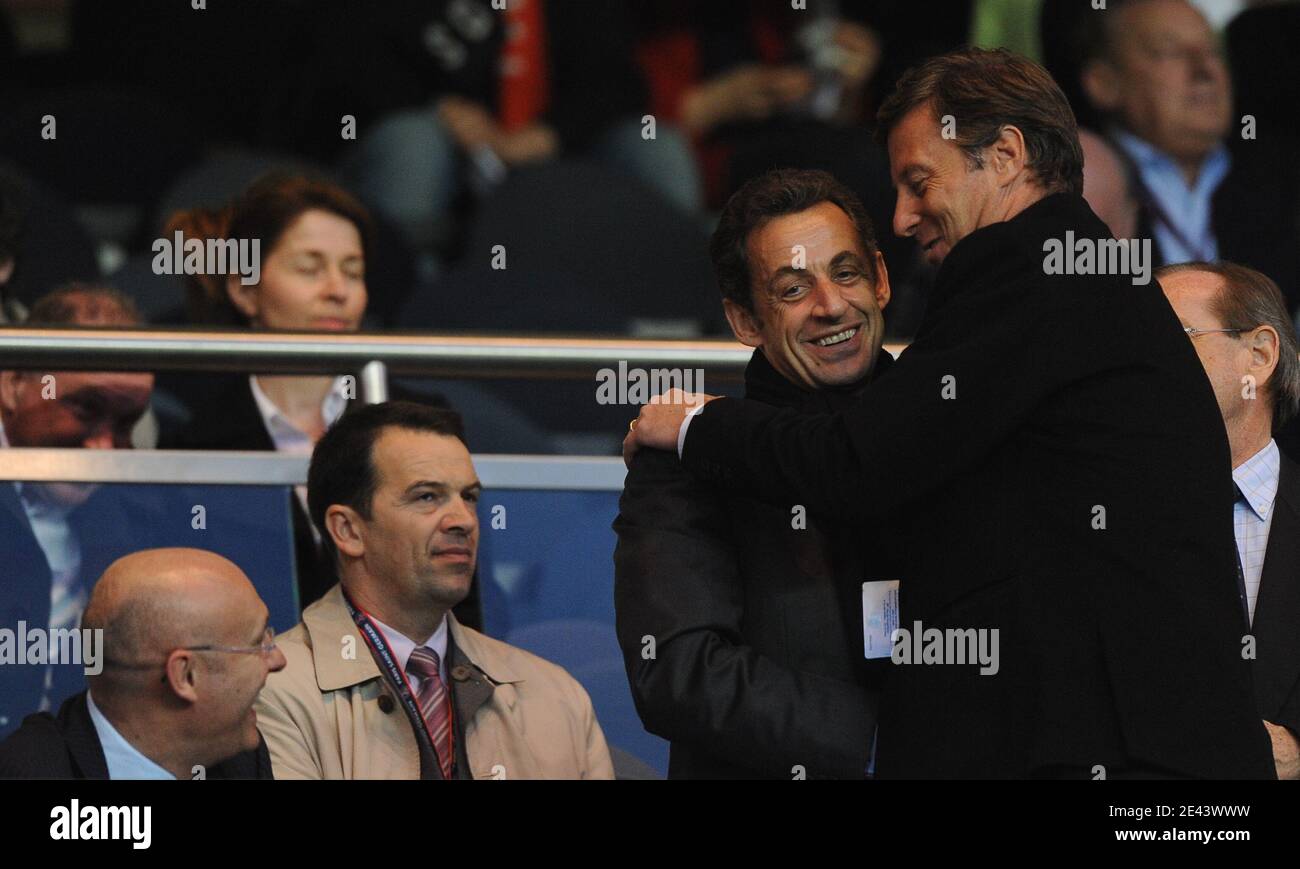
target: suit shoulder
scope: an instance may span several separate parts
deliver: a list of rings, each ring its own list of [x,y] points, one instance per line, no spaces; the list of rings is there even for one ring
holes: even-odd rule
[[[1278,494],[1295,512],[1300,513],[1300,464],[1288,456],[1286,451],[1279,447],[1279,469]]]
[[[275,643],[285,658],[285,667],[278,671],[269,673],[260,697],[266,698],[285,693],[297,694],[303,689],[310,687],[314,691],[320,691],[316,683],[314,653],[309,634],[303,624],[300,623],[287,632],[276,636]]]
[[[0,778],[67,778],[72,776],[72,768],[68,758],[65,741],[58,720],[45,711],[28,715],[17,730],[0,743]]]
[[[267,448],[263,441],[270,440],[264,429],[248,379],[242,378],[229,384],[213,399],[204,403],[181,431],[161,445],[165,449],[235,449],[258,450]]]

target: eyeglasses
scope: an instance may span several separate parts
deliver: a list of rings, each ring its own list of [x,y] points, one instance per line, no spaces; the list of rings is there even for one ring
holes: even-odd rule
[[[1184,327],[1183,331],[1191,338],[1195,338],[1205,334],[1214,333],[1223,333],[1238,334],[1248,330],[1238,329],[1202,329],[1190,327]]]
[[[257,654],[268,655],[275,651],[274,630],[268,626],[265,631],[262,644],[250,646],[226,646],[209,644],[205,645],[178,647],[184,650],[193,651],[207,651],[244,654]]]

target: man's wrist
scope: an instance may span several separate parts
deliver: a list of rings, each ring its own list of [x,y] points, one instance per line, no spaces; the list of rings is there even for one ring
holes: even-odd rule
[[[683,420],[679,428],[677,440],[677,452],[679,460],[683,457],[684,444],[689,426],[694,417],[700,413],[706,405],[702,403],[689,412]]]

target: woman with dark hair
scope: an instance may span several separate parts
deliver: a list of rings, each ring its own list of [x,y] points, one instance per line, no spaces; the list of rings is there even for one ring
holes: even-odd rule
[[[262,177],[230,204],[220,209],[196,208],[174,214],[166,227],[165,238],[179,232],[186,242],[220,240],[258,243],[257,281],[250,283],[233,268],[226,274],[203,273],[187,276],[188,305],[192,321],[216,325],[242,325],[257,329],[320,331],[357,331],[368,303],[364,269],[371,221],[365,208],[346,192],[330,183],[302,176],[276,173]],[[288,376],[252,375],[240,390],[259,414],[276,449],[305,454],[339,413],[354,390],[346,378],[326,375]],[[210,413],[228,420],[228,402],[218,401],[201,408],[180,438],[189,446],[213,449]]]
[[[260,255],[256,268],[225,268],[226,273],[186,275],[189,310],[193,321],[217,325],[243,325],[255,329],[353,332],[360,328],[367,304],[365,273],[371,226],[368,211],[346,191],[329,182],[300,175],[273,173],[258,180],[231,203],[220,209],[196,208],[174,214],[165,229],[167,239],[179,232],[185,241],[234,242],[230,250],[256,249]],[[267,450],[309,456],[320,437],[356,398],[355,380],[352,376],[255,374],[238,380],[195,408],[194,416],[178,435],[163,442],[166,447],[186,449]],[[335,583],[334,568],[321,549],[319,532],[308,519],[305,486],[299,486],[292,504],[299,605],[305,608]],[[476,590],[457,611],[466,624],[481,625]],[[425,403],[446,407],[441,395],[403,395]]]

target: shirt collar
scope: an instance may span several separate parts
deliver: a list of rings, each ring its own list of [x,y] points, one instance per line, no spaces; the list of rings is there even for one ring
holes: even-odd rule
[[[287,430],[300,436],[306,436],[283,413],[279,407],[266,395],[259,385],[256,375],[249,375],[250,388],[257,408],[273,438],[277,430]],[[337,376],[321,403],[322,420],[327,428],[335,422],[345,409],[349,398],[346,387],[349,381],[343,376]]]
[[[304,609],[301,623],[315,649],[338,649],[343,638],[352,637],[356,643],[364,644],[348,611],[341,584],[336,583],[324,597]],[[452,613],[448,613],[444,620],[449,633],[449,646],[452,642],[463,656],[496,684],[522,682],[512,665],[511,647],[461,626]],[[313,656],[317,683],[322,691],[338,690],[382,677],[373,655],[368,653],[347,657],[336,654],[317,654]]]
[[[417,643],[386,624],[371,616],[371,620],[380,630],[397,660],[402,662],[403,671],[405,672],[411,655],[417,647]],[[447,635],[448,637],[447,619],[444,615],[437,628],[424,645],[438,655],[441,670],[446,670]]]
[[[1280,453],[1276,442],[1271,438],[1267,445],[1250,458],[1233,470],[1233,479],[1251,509],[1261,521],[1267,521],[1276,499],[1280,469]]]
[[[1153,172],[1176,178],[1187,188],[1181,169],[1173,158],[1150,143],[1125,130],[1115,128],[1110,135],[1113,140],[1129,157],[1138,171],[1145,178]],[[1189,191],[1198,194],[1208,194],[1217,188],[1231,168],[1231,156],[1225,144],[1220,143],[1207,156],[1203,162],[1194,187]]]
[[[755,349],[745,371],[745,398],[754,400],[780,407],[803,407],[813,400],[821,399],[820,405],[831,404],[830,411],[837,409],[834,405],[852,400],[867,385],[886,370],[894,361],[889,352],[881,347],[870,373],[859,381],[844,386],[826,387],[812,391],[789,379],[778,371],[761,349]],[[827,411],[827,407],[817,406],[818,411]],[[839,400],[825,400],[832,396]]]
[[[126,740],[96,706],[89,691],[86,692],[87,707],[103,751],[110,780],[125,779],[174,780],[175,776],[140,752]]]
[[[74,508],[51,502],[32,494],[38,490],[30,489],[25,489],[24,482],[19,480],[13,480],[12,484],[20,497],[24,509],[31,520],[34,516],[48,517],[56,521],[65,521]],[[0,448],[6,448],[10,446],[1,421],[0,424]]]

